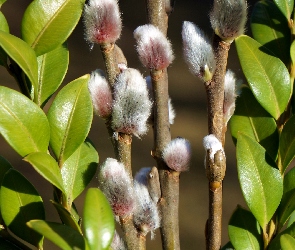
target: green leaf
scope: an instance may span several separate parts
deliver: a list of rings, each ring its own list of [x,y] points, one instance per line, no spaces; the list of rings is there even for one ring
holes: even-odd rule
[[[81,228],[80,227],[74,216],[65,208],[59,204],[54,201],[51,200],[52,203],[56,209],[63,223],[64,224],[69,226],[81,234],[82,234]]]
[[[38,64],[38,74],[39,78],[38,97],[36,101],[38,105],[43,107],[51,96],[58,88],[61,84],[64,78],[68,68],[69,60],[69,52],[66,43],[60,46],[55,49],[37,58]]]
[[[40,152],[36,152],[28,155],[24,158],[24,160],[30,163],[39,174],[53,185],[59,189],[64,193],[65,193],[65,188],[64,190],[63,182],[60,169],[59,168],[57,163],[53,157],[46,153]]]
[[[11,164],[4,158],[0,155],[0,184],[1,184],[4,177],[4,176],[8,170],[12,168]],[[0,207],[0,221],[2,217],[1,216],[1,204]],[[0,205],[1,203],[1,192],[0,193]],[[1,186],[0,185],[0,189],[1,191]],[[1,248],[1,244],[0,246]]]
[[[289,218],[287,225],[287,228],[291,226],[295,221],[295,211],[293,211]]]
[[[238,54],[243,71],[253,93],[256,98],[263,108],[271,114],[275,119],[279,118],[286,108],[291,95],[292,88],[291,86],[289,73],[286,67],[279,59],[264,52],[265,48],[253,39],[244,35],[236,38],[236,45]]]
[[[34,50],[26,43],[22,40],[14,36],[3,31],[0,31],[0,46],[6,53],[22,70],[26,75],[34,87],[35,91],[37,89],[38,79],[38,72],[37,59]]]
[[[0,30],[5,32],[9,33],[9,27],[6,19],[2,12],[0,10]],[[7,55],[3,49],[1,47],[0,50],[0,65],[5,66],[7,66]],[[0,3],[1,5],[1,1]]]
[[[279,228],[282,228],[292,213],[295,209],[295,168],[293,168],[285,175],[284,180],[284,191],[282,199],[280,205],[278,209],[278,214]]]
[[[292,236],[293,237],[295,237],[295,223],[294,223],[291,225],[286,229],[281,232],[277,235],[276,236],[270,243],[268,247],[268,250],[279,250],[281,249],[280,242],[280,237],[284,234],[288,234]]]
[[[259,1],[256,3],[252,12],[251,21],[251,28],[254,39],[268,49],[285,63],[285,65],[288,65],[290,60],[289,47],[290,49],[291,34],[290,30],[288,26],[288,22],[286,18],[277,6],[271,1],[265,0],[267,1]],[[281,0],[277,1],[278,2],[282,2]]]
[[[93,115],[92,103],[88,89],[88,85],[89,75],[81,77],[70,83],[61,90],[54,100],[48,112],[48,116],[51,132],[50,144],[54,153],[58,159],[59,165],[60,166],[73,154],[84,141],[90,129]]]
[[[263,249],[263,241],[261,233],[261,229],[257,221],[250,211],[248,211],[239,206],[234,212],[229,222],[228,231],[230,240],[235,249],[256,249],[258,250]]]
[[[47,118],[44,112],[34,103],[25,96],[14,90],[1,86],[0,87],[0,132],[5,139],[14,149],[18,153],[23,156],[33,152],[47,152],[48,144],[49,144],[50,130]]]
[[[225,244],[221,249],[222,250],[234,250],[234,248],[232,244],[230,243],[232,242],[229,242]]]
[[[295,249],[295,239],[291,236],[287,234],[283,234],[280,238],[281,249],[284,250],[286,250]]]
[[[83,191],[90,182],[95,174],[97,169],[98,163],[98,156],[97,152],[90,141],[86,140],[65,162],[61,170],[62,176],[64,183],[66,191],[68,203],[71,204],[74,199]]]
[[[54,49],[65,42],[76,26],[81,16],[85,0],[35,0],[29,5],[24,14],[22,22],[22,37],[36,52],[38,56],[46,53]]]
[[[278,151],[279,137],[277,126],[275,121],[261,106],[257,101],[249,88],[243,87],[241,96],[237,98],[236,107],[235,112],[230,121],[231,133],[235,143],[239,133],[240,132],[247,135],[255,140],[261,144],[265,148],[267,152],[272,158],[272,159],[276,160]]]
[[[44,236],[51,241],[61,249],[66,250],[73,250],[71,249],[80,250],[87,250],[88,248],[82,235],[75,230],[70,227],[66,225],[60,224],[53,222],[49,222],[41,220],[32,220],[27,223],[29,227],[33,229]]]
[[[295,64],[295,41],[293,41],[290,48],[290,52],[291,58],[293,65]]]
[[[282,172],[283,173],[289,165],[294,158],[295,156],[295,132],[294,128],[295,124],[295,115],[293,115],[287,122],[284,126],[280,137],[280,141],[279,150],[281,158]]]
[[[294,7],[294,0],[274,0],[275,3],[286,18],[287,19],[289,20],[293,11]]]
[[[39,234],[28,228],[26,224],[29,220],[36,219],[45,219],[45,212],[42,200],[38,193],[32,184],[20,173],[14,169],[10,169],[5,175],[2,182],[1,191],[1,210],[3,219],[5,223],[12,232],[19,237],[37,247],[42,246],[43,237]]]
[[[264,229],[276,210],[281,200],[283,192],[283,181],[280,172],[276,167],[274,161],[266,153],[265,149],[249,136],[240,133],[237,142],[237,162],[239,181],[241,186],[242,192],[248,206],[262,228]]]
[[[114,219],[112,211],[110,206],[106,198],[102,192],[97,188],[89,188],[86,194],[84,208],[83,218],[84,234],[87,240],[89,246],[91,250],[109,249],[110,244],[111,244],[115,228]]]

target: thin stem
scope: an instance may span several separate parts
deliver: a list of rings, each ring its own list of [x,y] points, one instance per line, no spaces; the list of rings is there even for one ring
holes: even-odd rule
[[[134,226],[133,220],[131,215],[131,217],[125,218],[120,218],[120,220],[124,237],[125,239],[129,239],[126,241],[127,249],[130,250],[145,250],[146,248],[146,237],[140,234]]]
[[[227,61],[230,44],[223,41],[216,35],[214,35],[213,45],[216,62],[216,69],[211,81],[205,83],[206,93],[207,91],[208,113],[208,128],[209,134],[214,134],[219,141],[224,145],[225,139],[226,126],[224,122],[223,110],[224,96],[224,77],[225,77]],[[206,249],[215,250],[220,249],[221,244],[222,214],[222,183],[225,173],[226,163],[225,165],[225,160],[222,160],[222,167],[218,167],[220,164],[221,155],[216,153],[213,162],[210,162],[207,151],[207,157],[206,169],[209,182],[209,216],[206,227]]]
[[[161,224],[161,232],[163,249],[180,249],[179,234],[178,208],[179,206],[179,173],[175,172],[168,168],[162,158],[162,153],[165,147],[171,141],[168,105],[168,83],[166,70],[162,71],[152,70],[151,75],[153,88],[154,104],[154,143],[153,156],[156,160],[159,174],[162,196],[159,203],[162,221]]]

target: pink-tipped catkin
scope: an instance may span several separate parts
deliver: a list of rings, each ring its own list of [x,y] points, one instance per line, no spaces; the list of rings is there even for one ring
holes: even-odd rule
[[[211,25],[216,35],[217,35],[222,39],[227,42],[232,42],[235,38],[244,33],[246,23],[247,19],[247,4],[245,0],[214,0],[213,10],[211,11],[210,16]]]
[[[117,0],[89,0],[89,3],[85,5],[84,11],[84,15],[85,37],[88,42],[93,44],[94,43],[102,44],[113,43],[119,38],[121,33],[122,27],[119,8]]]
[[[123,217],[130,215],[133,211],[135,206],[134,197],[134,192],[131,178],[125,170],[124,165],[116,160],[117,159],[107,158],[105,162],[102,165],[98,177],[99,181],[99,185],[101,189],[106,196],[112,208],[115,215]]]
[[[191,150],[189,141],[183,138],[176,138],[171,141],[171,142],[167,144],[162,154],[162,157],[168,167],[175,171],[181,172],[186,171],[188,171],[189,167],[189,164],[191,156]]]
[[[156,230],[159,226],[160,228],[160,219],[156,203],[153,202],[149,194],[149,192],[146,185],[143,184],[136,181],[134,183],[134,188],[136,199],[136,205],[133,216],[134,223],[137,228],[140,229],[141,233],[145,235],[149,232],[151,232],[152,239],[154,235],[154,230]]]
[[[168,67],[172,62],[174,57],[171,44],[161,31],[156,27],[150,24],[145,24],[147,25],[139,26],[134,32],[134,37],[137,42],[137,51],[140,60],[143,65],[147,68],[157,70],[161,70]]]
[[[145,80],[142,76],[139,71],[134,69],[128,68],[120,73],[117,78],[114,87],[114,98],[112,116],[112,127],[114,131],[129,134],[133,134],[137,136],[140,136],[146,133],[148,128],[147,125],[147,120],[150,115],[152,104],[149,99],[148,92]]]
[[[234,113],[235,109],[235,102],[237,97],[240,93],[240,82],[236,80],[235,74],[230,70],[227,70],[225,77],[224,86],[224,104],[223,108],[224,112],[224,120],[226,124]]]
[[[216,63],[212,47],[208,39],[204,34],[202,30],[192,22],[184,21],[182,29],[183,51],[185,59],[188,65],[191,72],[205,82],[211,80],[213,76],[216,67]]]
[[[91,96],[94,109],[95,113],[99,116],[103,118],[107,118],[111,114],[112,108],[112,102],[113,102],[111,90],[109,85],[107,81],[100,70],[96,70],[91,73],[90,79],[88,84],[88,88]]]

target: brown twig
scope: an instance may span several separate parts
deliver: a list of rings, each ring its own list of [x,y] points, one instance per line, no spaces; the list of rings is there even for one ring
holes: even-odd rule
[[[208,111],[208,128],[209,134],[214,134],[219,141],[224,145],[225,141],[225,134],[226,128],[224,122],[223,110],[224,96],[224,79],[226,71],[227,61],[230,44],[223,41],[216,35],[214,35],[213,45],[216,62],[216,69],[212,79],[204,84],[207,92]],[[206,169],[209,182],[209,216],[206,227],[206,249],[215,250],[220,249],[221,244],[222,214],[222,181],[224,177],[226,168],[225,159],[221,160],[220,155],[216,153],[215,155],[214,162],[210,161],[208,157],[208,151],[207,154]],[[222,168],[220,165],[222,160]]]

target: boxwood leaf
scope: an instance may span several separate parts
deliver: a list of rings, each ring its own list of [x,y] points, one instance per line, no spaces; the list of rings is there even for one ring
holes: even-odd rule
[[[38,193],[32,184],[20,173],[13,169],[8,170],[3,179],[1,187],[1,210],[3,219],[5,223],[12,232],[19,237],[33,245],[38,247],[42,245],[43,237],[39,234],[28,228],[26,224],[29,220],[36,219],[45,219],[45,212],[42,200]]]
[[[61,249],[66,250],[70,250],[74,249],[79,250],[85,250],[89,249],[86,244],[84,239],[82,235],[75,230],[70,227],[66,225],[53,222],[49,222],[42,220],[32,220],[27,223],[29,227],[33,229],[37,232],[43,235]]]
[[[238,136],[239,132],[241,132],[249,136],[254,139],[262,145],[266,150],[269,155],[275,160],[278,152],[279,136],[275,120],[271,117],[269,113],[265,111],[257,101],[249,88],[243,87],[241,96],[237,98],[236,107],[235,112],[230,121],[231,134],[235,142]]]
[[[46,153],[42,152],[35,152],[28,155],[23,159],[28,162],[29,162],[40,175],[45,179],[64,193],[65,193],[63,182],[60,169],[59,168],[58,164],[53,157]]]
[[[287,19],[289,20],[293,11],[294,7],[294,0],[274,0],[275,3],[286,18]]]
[[[291,236],[287,234],[283,234],[282,236],[281,234],[280,240],[281,248],[282,250],[286,250],[295,249],[295,239]]]
[[[291,86],[289,73],[282,61],[275,57],[264,52],[266,50],[260,43],[249,37],[244,35],[236,38],[236,45],[238,54],[243,71],[251,89],[254,95],[263,108],[271,114],[276,119],[278,119],[285,109],[290,98],[292,88]]]
[[[278,214],[279,228],[282,228],[295,209],[295,168],[293,168],[285,175],[284,180],[284,190],[282,200],[278,209]]]
[[[88,85],[89,75],[86,75],[75,80],[64,87],[58,94],[54,100],[48,112],[48,117],[51,133],[50,144],[54,153],[58,159],[59,166],[63,165],[64,161],[68,159],[78,148],[84,141],[90,129],[93,115],[92,103],[88,89]]]
[[[62,176],[64,183],[66,191],[67,197],[68,202],[71,204],[74,199],[83,191],[90,182],[95,174],[97,169],[98,163],[98,156],[97,152],[90,141],[86,140],[65,162],[61,170]]]
[[[288,65],[290,59],[290,55],[289,51],[291,38],[291,33],[289,28],[287,19],[275,3],[271,1],[267,0],[265,1],[258,1],[255,5],[251,17],[251,27],[253,38],[268,49],[285,63],[285,65]],[[281,8],[285,3],[280,4]],[[276,2],[282,2],[281,0]]]
[[[65,42],[76,26],[81,16],[85,0],[34,0],[28,7],[25,12],[23,17],[21,30],[23,39],[33,48],[38,56],[46,53],[54,49],[58,46]]]
[[[272,217],[278,206],[281,200],[283,192],[283,181],[281,175],[274,162],[268,155],[263,147],[257,142],[250,137],[241,133],[239,134],[237,142],[237,164],[239,181],[241,186],[242,192],[248,206],[262,228],[265,229],[265,227]]]
[[[295,223],[292,224],[287,228],[278,234],[276,236],[270,243],[268,247],[268,250],[279,250],[281,249],[280,242],[280,237],[284,234],[288,234],[292,236],[293,237],[295,237]]]
[[[81,228],[80,227],[78,223],[72,214],[65,208],[59,204],[54,201],[51,200],[52,203],[56,209],[63,223],[64,224],[69,226],[78,232],[82,234]]]
[[[284,126],[282,131],[281,134],[280,139],[279,150],[281,158],[282,172],[282,174],[294,158],[295,156],[295,132],[294,128],[295,124],[295,115],[293,115],[287,122]]]
[[[36,55],[33,49],[25,42],[17,37],[5,32],[0,30],[0,46],[5,52],[22,70],[26,75],[34,87],[35,91],[37,89],[38,79],[38,71],[37,60]]]
[[[61,84],[64,78],[68,68],[69,60],[69,52],[66,43],[62,44],[55,49],[37,58],[38,64],[38,93],[36,102],[39,106],[43,107],[51,96],[58,88]]]
[[[258,250],[263,249],[263,239],[261,234],[262,232],[260,227],[257,221],[251,212],[248,211],[239,206],[238,206],[231,217],[228,227],[229,237],[231,242],[235,249],[256,249]]]
[[[0,10],[0,30],[5,32],[9,33],[9,27],[6,19],[2,12]],[[0,65],[5,66],[7,65],[7,55],[5,51],[1,48],[0,49]]]
[[[110,244],[111,244],[115,228],[114,219],[112,211],[110,206],[106,198],[102,192],[97,188],[89,188],[86,194],[84,207],[83,218],[83,224],[84,234],[87,240],[89,246],[91,250],[96,250],[109,249]]]
[[[46,152],[48,148],[50,133],[49,124],[45,114],[36,104],[20,93],[12,89],[0,86],[0,132],[5,139],[14,149],[17,152],[22,156],[26,155],[33,152]]]

